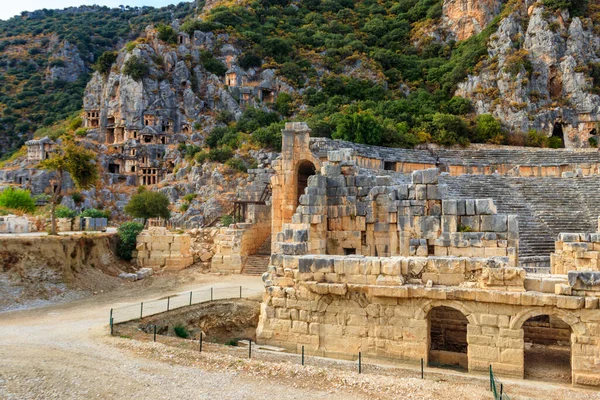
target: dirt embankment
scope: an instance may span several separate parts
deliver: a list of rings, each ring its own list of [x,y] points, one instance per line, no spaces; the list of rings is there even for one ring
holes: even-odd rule
[[[176,336],[175,327],[183,327],[191,338],[198,339],[201,331],[205,341],[220,343],[230,343],[242,339],[250,339],[255,341],[260,309],[260,302],[258,298],[252,299],[222,300],[209,303],[203,303],[175,310],[144,318],[140,321],[134,321],[120,325],[117,329],[118,333],[129,332],[139,329],[147,333],[152,333],[156,324],[158,335]]]
[[[75,298],[80,297],[89,291],[99,291],[112,289],[119,284],[118,274],[130,268],[128,264],[121,262],[114,254],[116,243],[116,234],[98,234],[96,235],[21,237],[0,237],[0,310],[19,308],[29,305],[40,305],[48,301],[57,300],[62,297]]]

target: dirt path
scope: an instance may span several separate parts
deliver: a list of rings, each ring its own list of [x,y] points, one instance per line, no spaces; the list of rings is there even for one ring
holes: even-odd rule
[[[191,351],[161,344],[142,342],[109,336],[107,327],[108,311],[111,307],[152,299],[175,293],[209,287],[213,284],[261,288],[260,278],[241,276],[197,275],[156,277],[136,287],[65,304],[39,309],[0,314],[0,399],[133,399],[137,398],[160,399],[194,398],[207,399],[262,399],[275,397],[281,399],[360,399],[390,398],[384,393],[394,393],[394,398],[429,399],[490,399],[484,378],[472,379],[466,376],[451,382],[453,378],[423,381],[414,378],[402,379],[384,376],[311,368],[300,371],[297,366],[272,365],[260,360],[248,362],[232,356],[206,353],[201,357]],[[572,400],[600,398],[597,392],[584,391],[568,397]],[[529,396],[516,398],[537,398],[536,385],[528,384],[520,389]],[[549,393],[565,393],[548,388],[540,393],[546,400]]]

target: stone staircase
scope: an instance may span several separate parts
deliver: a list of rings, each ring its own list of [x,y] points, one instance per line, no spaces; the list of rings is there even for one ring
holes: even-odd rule
[[[464,175],[455,177],[444,177],[443,181],[449,185],[448,198],[493,198],[498,208],[499,213],[518,215],[520,236],[519,245],[519,259],[547,257],[553,252],[555,240],[559,232],[593,232],[597,230],[597,219],[600,214],[600,177],[568,178],[529,178],[486,175]]]
[[[271,237],[269,236],[255,254],[248,257],[245,263],[243,273],[247,275],[252,275],[259,276],[266,272],[269,264],[271,251]]]

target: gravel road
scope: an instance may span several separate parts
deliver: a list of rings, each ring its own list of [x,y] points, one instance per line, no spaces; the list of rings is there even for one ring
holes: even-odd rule
[[[243,360],[238,356],[216,351],[199,354],[176,344],[155,343],[108,336],[108,309],[186,291],[206,289],[216,282],[223,286],[240,286],[257,289],[263,284],[257,277],[202,275],[191,277],[155,277],[140,286],[49,307],[0,314],[0,399],[168,399],[341,399],[382,399],[387,398],[418,399],[491,399],[484,377],[472,378],[467,374],[457,378],[451,376],[422,381],[413,377],[395,377],[388,374],[359,374],[342,369],[313,367],[300,368],[289,363],[267,360]],[[509,382],[515,399],[538,398],[551,399],[567,398],[571,400],[600,399],[598,392],[572,390],[564,386],[549,387],[545,384]]]

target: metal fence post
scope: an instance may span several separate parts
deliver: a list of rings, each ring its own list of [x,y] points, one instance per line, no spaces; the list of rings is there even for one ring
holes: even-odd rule
[[[242,298],[242,287],[241,285],[239,289],[240,293],[240,298]]]
[[[492,367],[490,364],[489,369],[490,385],[490,391],[493,391],[493,380]]]
[[[170,307],[170,296],[168,296],[167,301],[167,311],[169,311]]]
[[[157,327],[158,326],[154,325],[154,342],[156,342],[156,339]]]
[[[252,352],[252,341],[250,338],[249,343],[249,358],[251,358]]]
[[[113,318],[113,308],[111,308],[110,310],[109,323]]]
[[[302,364],[304,367],[305,363],[305,358],[304,345],[302,345]]]
[[[203,340],[203,335],[201,330],[200,334],[199,343],[199,352],[202,352]]]
[[[110,332],[111,336],[112,336],[114,332],[113,328],[114,324],[113,321],[113,317],[111,317],[110,320]]]
[[[213,301],[213,289],[211,286],[210,290],[211,296],[211,301]]]
[[[362,371],[361,364],[361,352],[359,352],[358,355],[358,372],[360,375]]]
[[[143,302],[141,302],[140,315],[140,319],[144,318],[143,317]]]
[[[503,385],[504,384],[500,383],[500,400],[503,398]]]
[[[189,303],[190,307],[192,304],[192,296],[193,292],[191,290],[190,292],[190,296]]]
[[[421,379],[424,379],[424,360],[425,359],[421,358]]]

